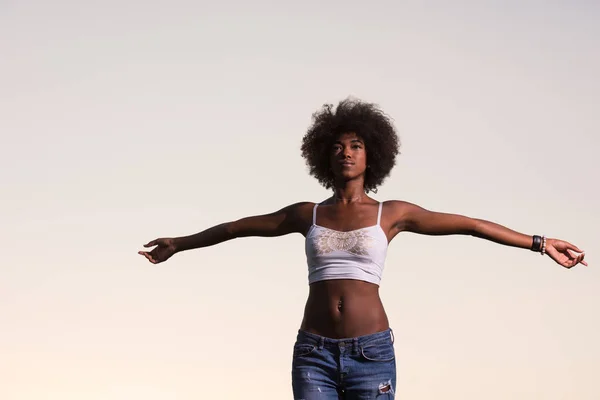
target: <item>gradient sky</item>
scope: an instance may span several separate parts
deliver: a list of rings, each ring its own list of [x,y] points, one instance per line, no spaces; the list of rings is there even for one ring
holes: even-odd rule
[[[162,265],[152,265],[136,254],[142,244],[157,237],[190,234],[227,220],[273,211],[296,201],[320,201],[330,195],[307,173],[298,148],[313,112],[325,103],[334,103],[350,95],[380,104],[395,120],[403,145],[397,166],[375,198],[408,200],[430,209],[488,219],[529,234],[544,234],[573,242],[585,250],[590,267],[565,270],[546,257],[468,237],[427,237],[403,233],[392,242],[380,291],[396,337],[399,398],[410,400],[596,400],[600,398],[600,272],[598,263],[600,185],[597,157],[600,145],[600,4],[592,1],[546,2],[539,1],[421,2],[207,2],[110,0],[101,2],[0,1],[0,246],[0,399],[9,400],[291,399],[291,353],[308,291],[303,239],[299,234],[275,239],[249,238],[177,255]]]

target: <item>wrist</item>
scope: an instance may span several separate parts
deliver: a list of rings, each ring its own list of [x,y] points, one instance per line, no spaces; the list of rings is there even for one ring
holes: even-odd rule
[[[548,240],[545,235],[541,236],[537,235],[533,235],[530,250],[541,253],[543,256],[546,252],[547,242]]]
[[[547,240],[546,235],[542,236],[542,248],[540,252],[540,253],[542,256],[546,254]]]
[[[174,253],[177,253],[186,250],[185,245],[185,238],[183,237],[172,238],[172,246]]]
[[[538,235],[533,235],[532,238],[532,243],[530,247],[530,250],[536,252],[537,252],[541,251],[542,245],[542,237]]]

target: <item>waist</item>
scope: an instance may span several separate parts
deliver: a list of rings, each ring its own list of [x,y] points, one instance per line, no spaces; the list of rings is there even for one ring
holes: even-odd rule
[[[305,331],[301,329],[298,331],[297,338],[297,343],[308,344],[323,348],[334,348],[348,346],[356,346],[365,347],[370,345],[385,344],[394,344],[394,338],[392,328],[387,328],[387,329],[373,333],[354,337],[340,338],[338,339],[320,335]]]
[[[379,295],[379,286],[362,281],[352,280],[331,280],[318,282],[310,285],[310,292],[306,305],[301,329],[311,333],[333,338],[355,337],[389,329],[388,320]]]

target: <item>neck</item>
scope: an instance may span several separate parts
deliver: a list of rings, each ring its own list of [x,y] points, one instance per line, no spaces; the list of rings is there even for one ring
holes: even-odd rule
[[[333,199],[335,203],[347,204],[361,202],[366,198],[366,194],[364,190],[363,181],[349,181],[344,183],[344,185],[338,185],[334,190],[334,194]]]

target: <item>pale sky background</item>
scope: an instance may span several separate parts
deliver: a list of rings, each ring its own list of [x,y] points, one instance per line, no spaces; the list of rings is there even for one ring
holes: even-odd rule
[[[408,200],[430,209],[488,219],[529,234],[545,234],[570,241],[587,250],[590,267],[565,270],[546,257],[468,237],[426,237],[403,233],[392,242],[380,291],[396,337],[399,400],[596,400],[600,398],[600,234],[599,134],[600,126],[600,3],[593,1],[495,1],[305,2],[61,1],[5,1],[0,1],[0,247],[0,400],[92,400],[291,399],[291,354],[308,290],[303,237],[247,238],[175,256],[165,264],[153,265],[136,254],[142,244],[157,237],[194,233],[224,221],[273,211],[295,201],[320,201],[329,195],[307,172],[298,147],[313,112],[325,103],[335,103],[349,95],[380,104],[395,120],[403,144],[396,168],[375,198]]]

